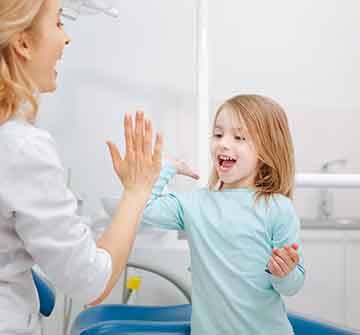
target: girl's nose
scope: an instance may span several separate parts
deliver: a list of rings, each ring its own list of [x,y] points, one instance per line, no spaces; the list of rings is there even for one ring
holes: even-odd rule
[[[220,143],[221,148],[224,149],[229,149],[229,143],[228,139],[224,136],[221,140]]]

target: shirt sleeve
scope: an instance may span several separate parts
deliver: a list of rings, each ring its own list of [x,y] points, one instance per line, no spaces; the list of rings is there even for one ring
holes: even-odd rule
[[[90,303],[102,294],[112,274],[112,263],[111,256],[105,250],[97,248],[90,229],[86,223],[87,218],[76,215],[77,203],[72,192],[67,188],[65,174],[57,154],[55,144],[50,136],[39,135],[31,138],[21,145],[15,157],[9,179],[9,192],[8,197],[10,207],[13,211],[15,219],[15,230],[24,243],[24,247],[57,288],[84,303]]]
[[[281,278],[268,274],[270,278],[273,288],[282,295],[289,296],[295,295],[302,287],[304,283],[305,276],[304,261],[299,237],[300,227],[300,222],[291,201],[289,199],[284,206],[280,206],[277,208],[275,217],[273,219],[272,240],[273,248],[279,248],[296,242],[299,246],[298,253],[300,257],[299,264],[286,276]]]
[[[175,168],[168,162],[166,162],[161,171],[159,178],[155,184],[149,201],[144,211],[144,212],[141,224],[154,227],[175,230],[184,230],[183,207],[178,195],[174,193],[163,194],[164,188],[176,174]]]

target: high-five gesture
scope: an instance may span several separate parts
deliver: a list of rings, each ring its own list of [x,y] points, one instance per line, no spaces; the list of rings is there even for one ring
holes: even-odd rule
[[[116,145],[108,140],[107,144],[112,158],[113,168],[120,179],[126,191],[144,192],[149,193],[159,175],[161,167],[162,151],[162,147],[163,143],[161,135],[157,134],[153,152],[152,147],[152,138],[153,134],[151,121],[145,119],[143,112],[137,112],[135,122],[135,130],[133,124],[132,117],[125,114],[124,123],[126,150],[125,157],[122,157]]]
[[[103,301],[110,292],[116,283],[121,273],[126,266],[130,252],[136,233],[136,228],[153,186],[159,175],[161,167],[162,145],[162,138],[157,134],[153,152],[152,147],[152,126],[150,120],[145,120],[143,112],[136,112],[135,129],[131,116],[126,115],[124,119],[124,127],[126,150],[125,155],[123,158],[115,144],[109,141],[107,142],[110,152],[114,169],[121,181],[125,189],[120,199],[116,213],[113,217],[111,223],[97,241],[97,247],[104,249],[111,255],[112,263],[112,274],[102,295],[90,304],[95,305]]]

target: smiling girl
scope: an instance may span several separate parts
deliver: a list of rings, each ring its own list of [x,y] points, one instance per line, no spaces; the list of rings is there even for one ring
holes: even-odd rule
[[[259,95],[239,95],[228,100],[221,106],[215,116],[211,142],[211,153],[213,168],[208,187],[190,192],[162,194],[164,187],[175,174],[190,175],[188,166],[173,159],[165,165],[144,213],[143,224],[152,225],[168,229],[186,230],[191,256],[193,313],[191,326],[193,335],[232,335],[236,334],[277,335],[288,335],[293,333],[282,298],[283,295],[293,295],[299,291],[304,281],[304,270],[302,256],[299,247],[299,222],[291,200],[294,182],[294,158],[292,142],[285,113],[275,101]]]

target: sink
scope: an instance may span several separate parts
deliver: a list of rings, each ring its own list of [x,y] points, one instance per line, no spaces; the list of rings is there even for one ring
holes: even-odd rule
[[[346,225],[351,224],[358,224],[360,223],[360,219],[352,218],[338,218],[334,220],[337,222],[337,223]]]
[[[301,224],[302,229],[334,229],[345,230],[349,229],[360,230],[360,218],[354,217],[337,217],[333,218],[326,219],[320,218],[300,218]]]

